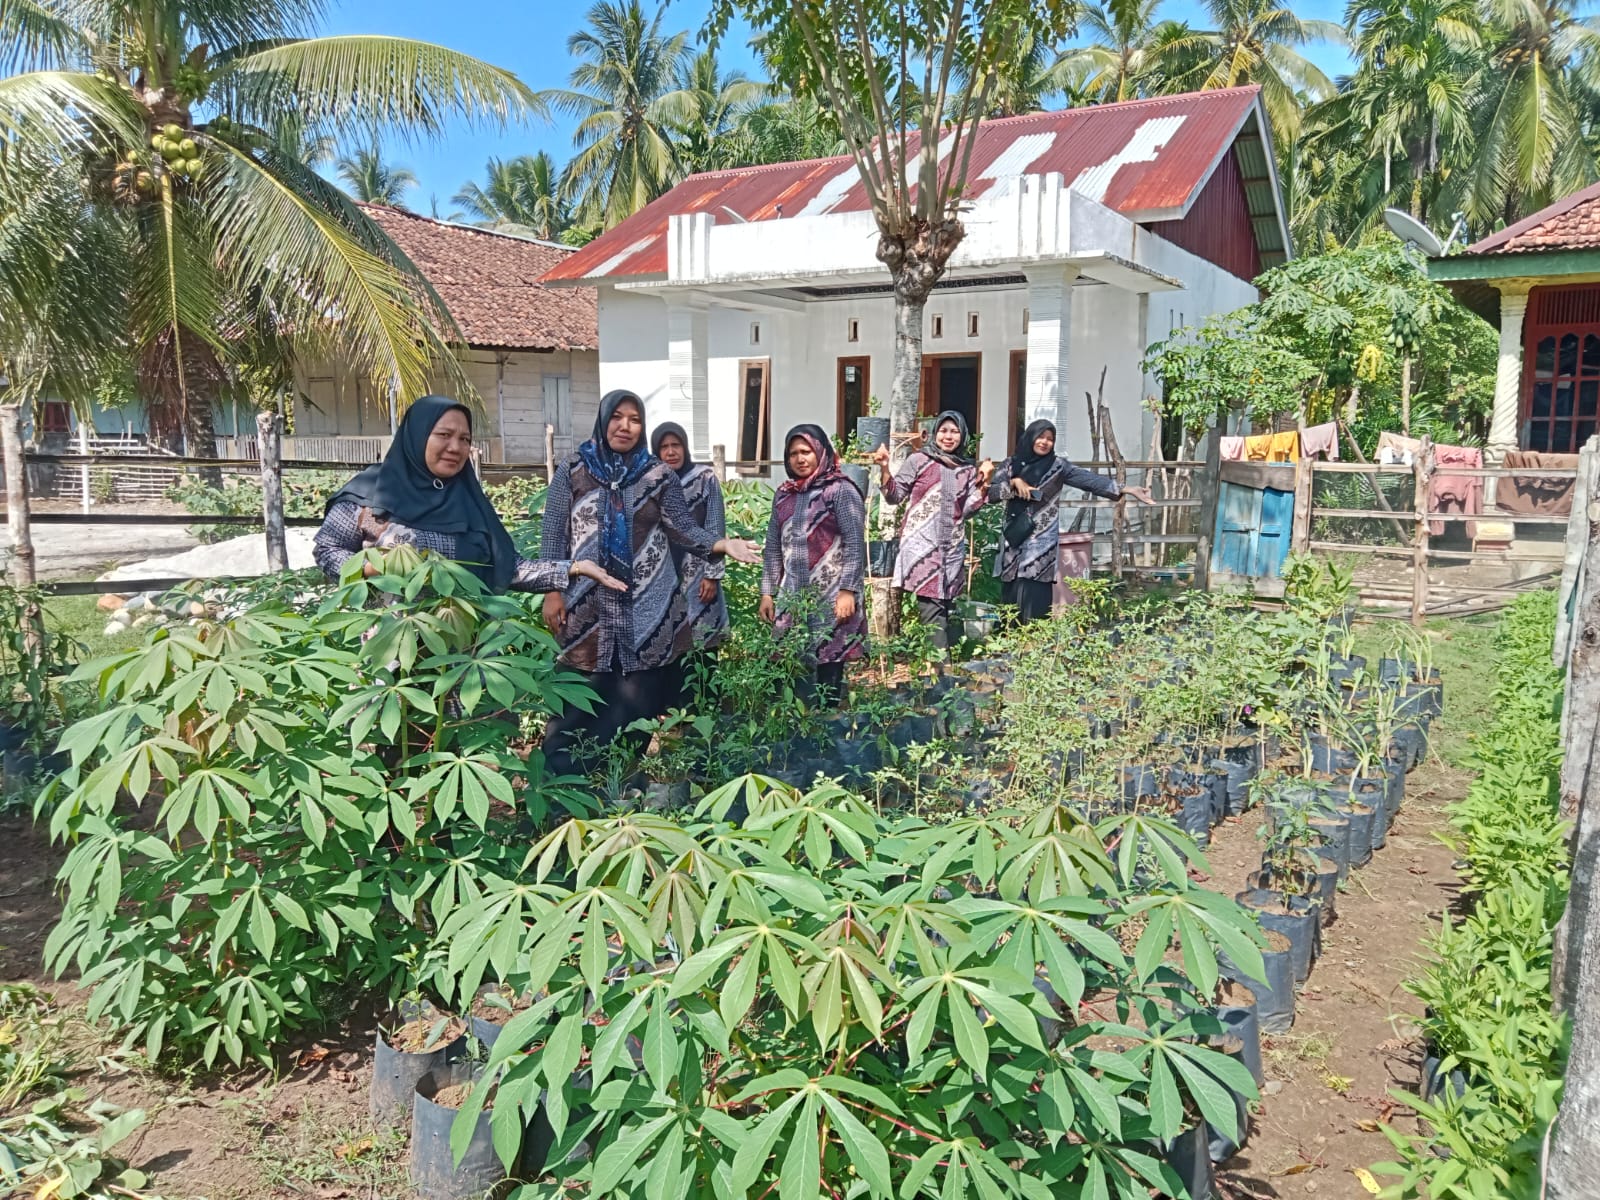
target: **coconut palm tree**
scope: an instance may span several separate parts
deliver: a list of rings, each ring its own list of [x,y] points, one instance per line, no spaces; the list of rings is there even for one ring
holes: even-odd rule
[[[524,155],[508,160],[488,159],[485,186],[469,181],[451,198],[474,223],[499,230],[547,240],[556,240],[569,225],[569,213],[560,193],[559,173],[550,155],[542,151],[532,155]]]
[[[418,184],[417,176],[407,167],[390,165],[384,162],[378,149],[375,145],[371,148],[357,150],[353,155],[341,157],[336,164],[336,175],[353,197],[360,202],[386,206],[405,210],[404,195]]]
[[[284,146],[282,114],[293,111],[302,126],[295,139],[437,136],[452,117],[501,124],[540,109],[536,96],[507,71],[441,47],[389,36],[311,37],[323,6],[313,0],[145,0],[0,0],[0,30],[11,73],[0,80],[0,220],[26,224],[44,244],[64,244],[64,230],[92,215],[107,235],[72,247],[94,278],[119,282],[121,328],[98,333],[123,338],[155,427],[183,432],[195,453],[210,453],[211,403],[262,340],[241,335],[262,321],[284,331],[296,355],[336,355],[379,394],[421,395],[435,367],[455,370],[445,344],[455,331],[448,315],[413,265],[353,202]],[[7,353],[28,336],[17,324],[48,308],[28,298],[63,294],[65,268],[0,254],[0,294],[21,307],[6,316]],[[22,207],[30,172],[55,171],[77,206]]]
[[[688,119],[677,126],[674,139],[681,168],[686,173],[724,169],[740,162],[743,156],[740,144],[742,116],[772,94],[770,85],[750,79],[741,71],[722,72],[713,48],[708,47],[680,63],[676,91],[688,100]]]
[[[1250,84],[1261,86],[1263,102],[1279,144],[1288,145],[1299,133],[1302,97],[1314,102],[1330,98],[1336,90],[1332,81],[1297,49],[1315,41],[1346,42],[1343,28],[1331,22],[1301,18],[1277,0],[1205,0],[1202,6],[1213,27],[1195,35],[1193,67],[1172,73],[1169,90],[1226,88]]]
[[[780,100],[755,107],[742,115],[736,142],[740,158],[736,165],[758,165],[806,160],[847,154],[848,150],[835,121],[812,97]]]
[[[609,229],[678,182],[683,172],[674,142],[674,130],[693,120],[695,100],[676,85],[688,56],[687,33],[662,33],[663,9],[648,17],[637,0],[601,0],[587,12],[587,27],[568,38],[567,51],[578,62],[569,75],[570,88],[543,91],[538,98],[552,108],[579,118],[573,141],[578,149],[564,176],[564,191],[583,217],[597,219]]]
[[[1483,0],[1487,43],[1492,47],[1482,89],[1474,100],[1476,144],[1470,160],[1461,164],[1460,206],[1476,224],[1513,220],[1597,179],[1595,135],[1600,64],[1600,24],[1592,17],[1579,17],[1574,0]]]
[[[1183,51],[1197,49],[1201,42],[1184,23],[1157,18],[1163,0],[1111,0],[1087,5],[1079,19],[1079,33],[1092,40],[1068,50],[1055,62],[1054,73],[1073,82],[1073,90],[1098,102],[1116,102],[1167,91],[1166,76]]]

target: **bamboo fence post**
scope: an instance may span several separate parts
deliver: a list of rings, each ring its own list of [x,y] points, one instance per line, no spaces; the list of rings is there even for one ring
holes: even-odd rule
[[[1425,623],[1428,591],[1428,553],[1430,529],[1427,513],[1432,450],[1431,440],[1424,437],[1413,463],[1414,481],[1414,509],[1417,519],[1413,552],[1413,586],[1411,620],[1413,626],[1420,627]]]
[[[266,542],[267,569],[271,573],[282,573],[288,571],[288,562],[284,521],[280,419],[276,412],[264,411],[256,415],[258,450],[263,499],[264,534]]]
[[[23,408],[20,404],[0,404],[0,453],[3,457],[5,475],[8,531],[11,539],[11,574],[14,585],[20,589],[33,587],[36,582],[36,561],[29,520],[30,513],[26,469],[22,445]]]
[[[1306,553],[1309,548],[1312,518],[1314,460],[1303,453],[1295,463],[1294,502],[1291,548],[1295,554]]]
[[[554,425],[547,423],[545,427],[544,441],[547,478],[547,485],[553,483],[555,471]]]
[[[1114,465],[1114,476],[1120,492],[1126,483],[1127,471],[1125,460],[1119,449],[1114,432],[1110,411],[1102,403],[1099,407],[1099,428],[1109,459]],[[1119,499],[1113,508],[1111,557],[1113,579],[1119,579],[1123,573],[1126,531],[1126,499]],[[1102,386],[1105,378],[1102,370]]]
[[[86,463],[80,471],[81,511],[87,513],[91,510],[91,497],[90,466]],[[90,453],[90,447],[87,421],[80,416],[78,427],[78,438],[80,453],[86,456]]]

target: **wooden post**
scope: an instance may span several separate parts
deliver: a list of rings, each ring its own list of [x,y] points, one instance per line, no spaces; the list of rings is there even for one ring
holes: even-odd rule
[[[1195,494],[1200,503],[1197,511],[1196,544],[1193,582],[1195,587],[1203,591],[1209,590],[1209,574],[1212,536],[1216,526],[1216,517],[1220,494],[1220,442],[1226,427],[1224,418],[1219,420],[1207,437],[1205,464],[1193,485]]]
[[[1577,1200],[1593,1196],[1595,1180],[1600,1177],[1600,878],[1600,742],[1591,719],[1573,719],[1564,740],[1561,798],[1563,812],[1575,808],[1572,869],[1568,905],[1556,933],[1553,984],[1557,1005],[1569,1011],[1572,1031],[1565,1091],[1553,1128],[1546,1165],[1549,1200]],[[1577,633],[1566,690],[1565,706],[1576,713],[1593,714],[1600,705],[1600,526],[1591,513],[1585,550],[1584,582],[1574,620]]]
[[[1339,431],[1357,463],[1364,465],[1370,465],[1348,427],[1341,421],[1339,425]],[[1378,475],[1374,474],[1368,478],[1375,500],[1375,507],[1389,512],[1394,511],[1379,483]],[[1401,522],[1396,518],[1392,523],[1398,537],[1405,538],[1405,531]]]
[[[545,428],[545,433],[544,437],[547,474],[547,484],[553,483],[556,466],[555,461],[554,439],[555,429],[553,424],[546,423]]]
[[[1099,430],[1109,459],[1114,465],[1114,478],[1120,490],[1126,485],[1127,469],[1116,439],[1110,412],[1102,403],[1099,407]],[[1123,573],[1125,549],[1126,525],[1126,500],[1119,499],[1113,510],[1111,562],[1113,579],[1119,579]],[[1103,368],[1101,379],[1102,390],[1105,373]]]
[[[1552,651],[1554,664],[1565,668],[1570,666],[1573,650],[1573,625],[1570,615],[1576,610],[1572,602],[1574,593],[1582,588],[1582,575],[1590,529],[1589,505],[1592,498],[1600,498],[1591,488],[1595,478],[1596,460],[1600,458],[1600,435],[1590,437],[1582,448],[1573,493],[1573,501],[1566,532],[1558,597],[1556,635]],[[1563,709],[1565,722],[1571,710],[1569,706]]]
[[[712,447],[713,469],[719,485],[726,481],[727,462],[725,445],[719,443]]]
[[[1421,627],[1425,622],[1428,591],[1428,551],[1430,535],[1429,523],[1427,518],[1429,483],[1431,472],[1432,445],[1430,439],[1424,437],[1413,464],[1414,480],[1414,510],[1418,516],[1413,548],[1413,591],[1411,621],[1414,626]]]
[[[1295,464],[1294,493],[1294,509],[1291,544],[1292,553],[1303,554],[1309,550],[1310,536],[1312,526],[1314,459],[1303,453]]]
[[[1578,909],[1580,869],[1585,891],[1593,887],[1595,845],[1584,851],[1584,825],[1600,819],[1600,801],[1590,802],[1588,791],[1597,777],[1591,760],[1600,737],[1600,519],[1600,502],[1585,498],[1600,495],[1600,460],[1591,441],[1583,453],[1569,529],[1582,525],[1580,556],[1570,638],[1570,652],[1560,660],[1568,671],[1563,712],[1563,757],[1559,781],[1559,814],[1574,825],[1574,874],[1569,906],[1556,931],[1552,969],[1552,992],[1557,1008],[1570,1008],[1577,1000],[1572,984],[1581,967],[1569,975],[1570,954],[1580,951],[1583,935],[1574,935],[1573,918]]]
[[[268,573],[285,573],[288,569],[282,484],[280,417],[274,412],[259,412],[256,416],[259,466],[262,484],[264,528]]]
[[[3,456],[5,475],[8,531],[11,539],[11,576],[13,584],[19,589],[33,587],[36,582],[35,553],[31,538],[26,468],[23,453],[22,433],[23,411],[21,404],[0,404],[0,452]]]
[[[89,513],[91,505],[90,467],[86,462],[80,469],[81,512]],[[90,452],[90,447],[87,421],[80,417],[78,428],[79,453],[87,457]]]

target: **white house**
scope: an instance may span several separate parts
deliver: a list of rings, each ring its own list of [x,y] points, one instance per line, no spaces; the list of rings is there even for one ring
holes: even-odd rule
[[[1097,390],[1102,371],[1117,438],[1128,457],[1144,457],[1153,431],[1143,400],[1157,390],[1139,367],[1145,348],[1180,327],[1255,301],[1252,277],[1289,256],[1290,245],[1265,115],[1256,88],[1239,88],[989,121],[980,126],[974,143],[962,242],[925,310],[922,411],[960,408],[980,434],[985,454],[1003,456],[1024,419],[1055,418],[1065,452],[1082,457],[1089,447],[1083,394]],[[886,269],[875,259],[876,228],[851,159],[831,159],[696,175],[545,273],[545,284],[598,288],[600,391],[627,386],[645,398],[651,423],[674,419],[689,430],[697,454],[721,443],[732,461],[771,460],[785,429],[807,420],[846,433],[873,396],[888,397],[893,362],[893,302]]]

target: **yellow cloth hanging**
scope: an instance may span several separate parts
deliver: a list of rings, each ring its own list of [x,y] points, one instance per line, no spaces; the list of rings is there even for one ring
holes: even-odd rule
[[[1301,455],[1300,444],[1300,435],[1296,429],[1272,435],[1267,460],[1271,462],[1297,462]]]
[[[1244,455],[1245,461],[1269,461],[1274,435],[1257,435],[1244,438],[1245,451]]]

